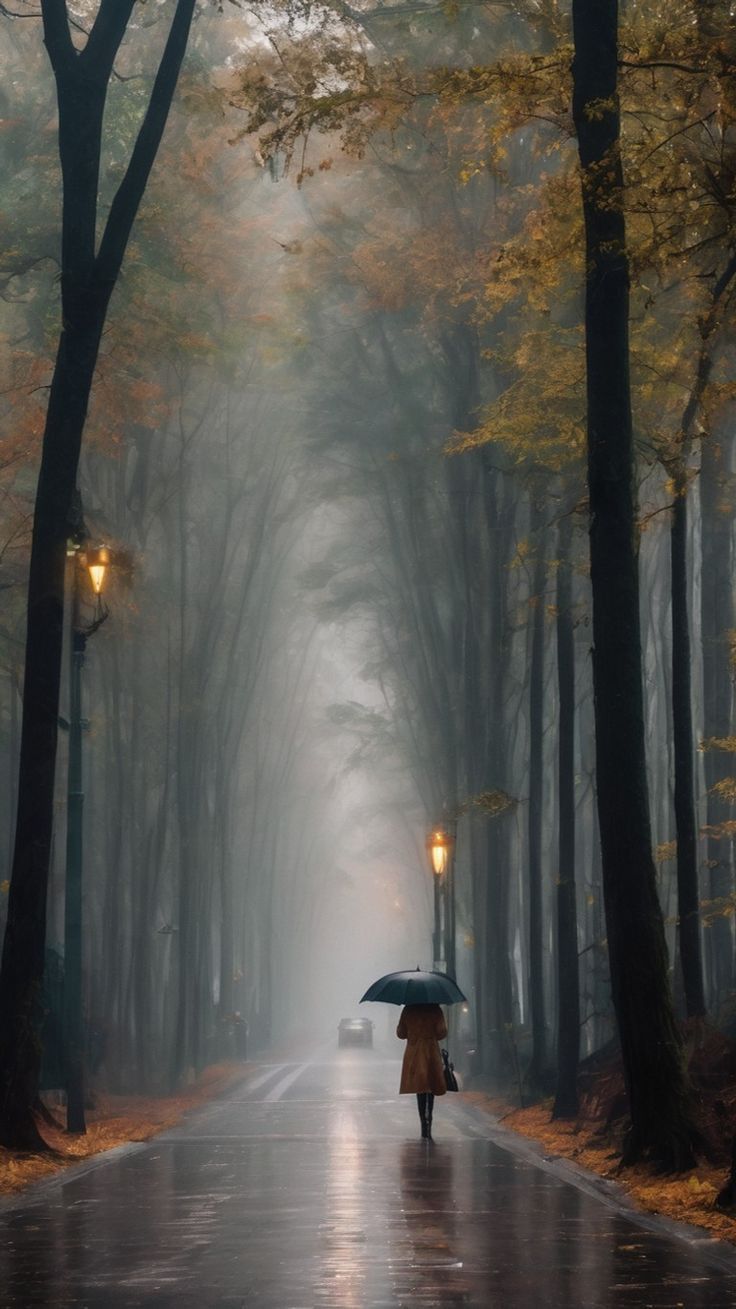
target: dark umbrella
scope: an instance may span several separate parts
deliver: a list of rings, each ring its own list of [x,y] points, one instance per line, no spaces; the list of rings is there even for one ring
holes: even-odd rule
[[[431,1004],[450,1005],[465,1001],[465,997],[453,979],[442,973],[434,971],[424,971],[417,969],[390,973],[372,984],[361,999],[361,1003],[365,1001],[384,1002],[401,1006],[409,1004]]]

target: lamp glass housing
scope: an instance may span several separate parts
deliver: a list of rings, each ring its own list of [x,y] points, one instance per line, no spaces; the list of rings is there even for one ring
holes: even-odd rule
[[[433,831],[430,843],[430,853],[432,865],[434,872],[437,876],[442,876],[446,871],[448,860],[448,840],[446,834],[441,831]]]
[[[93,590],[97,596],[101,595],[105,584],[107,572],[110,564],[110,554],[108,548],[103,546],[96,550],[87,552],[86,562]]]

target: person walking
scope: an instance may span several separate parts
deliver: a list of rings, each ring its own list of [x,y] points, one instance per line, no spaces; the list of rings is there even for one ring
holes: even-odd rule
[[[431,1139],[432,1116],[435,1096],[445,1094],[446,1090],[442,1059],[438,1042],[447,1036],[448,1030],[445,1017],[439,1004],[407,1004],[402,1011],[396,1031],[397,1037],[407,1042],[403,1058],[400,1088],[400,1094],[416,1094],[423,1139]]]

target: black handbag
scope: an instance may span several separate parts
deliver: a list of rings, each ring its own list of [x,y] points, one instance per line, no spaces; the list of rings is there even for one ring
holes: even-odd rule
[[[450,1061],[448,1051],[443,1048],[441,1052],[443,1063],[443,1068],[446,1087],[448,1092],[458,1092],[458,1084],[454,1069],[454,1064]]]

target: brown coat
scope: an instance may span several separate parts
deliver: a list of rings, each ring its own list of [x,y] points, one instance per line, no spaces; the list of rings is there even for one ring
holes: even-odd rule
[[[440,1005],[427,1004],[407,1005],[403,1010],[397,1028],[397,1037],[408,1040],[404,1053],[400,1089],[401,1094],[430,1092],[436,1095],[443,1095],[446,1091],[443,1067],[438,1041],[447,1036],[448,1028]]]

